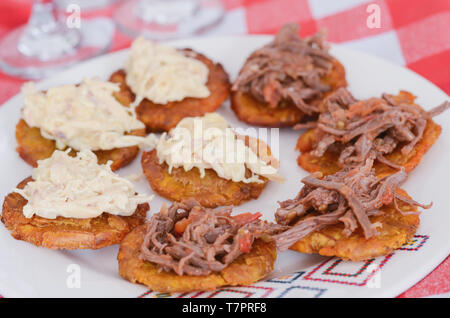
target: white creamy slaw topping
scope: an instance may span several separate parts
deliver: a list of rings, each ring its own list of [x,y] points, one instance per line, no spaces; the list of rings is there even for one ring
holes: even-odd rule
[[[86,78],[78,85],[68,85],[51,88],[44,92],[38,92],[32,82],[24,84],[22,90],[25,96],[25,105],[22,111],[23,120],[31,127],[40,127],[41,134],[44,138],[55,140],[58,149],[63,149],[68,146],[76,150],[106,150],[137,145],[143,142],[143,137],[128,135],[124,134],[133,130],[146,128],[144,124],[136,118],[133,109],[125,107],[114,98],[113,93],[119,91],[118,84],[107,82],[94,78]]]
[[[70,149],[64,152],[56,150],[50,158],[38,161],[38,167],[33,170],[32,175],[33,181],[28,182],[24,189],[14,189],[29,202],[22,209],[25,217],[30,218],[34,215],[49,219],[53,219],[59,216],[69,218],[91,218],[99,216],[104,212],[116,215],[129,216],[133,214],[139,204],[151,201],[154,195],[142,195],[136,194],[132,182],[112,172],[109,163],[105,165],[98,165],[96,155],[88,150],[79,151],[76,157],[72,157],[67,154]]]
[[[125,65],[126,77],[126,83],[136,95],[136,99],[133,105],[137,105],[145,98],[157,104],[166,104],[173,101],[180,101],[187,97],[202,98],[208,97],[210,93],[206,85],[209,71],[206,65],[194,58],[189,57],[174,48],[157,44],[147,40],[143,37],[138,37],[132,44],[129,57]]]
[[[183,167],[186,172],[195,167],[199,169],[202,178],[205,174],[205,169],[213,169],[220,177],[234,182],[259,183],[264,181],[258,176],[263,176],[271,180],[282,182],[284,178],[278,174],[278,169],[269,163],[261,159],[250,147],[246,146],[245,141],[237,136],[223,117],[215,113],[209,113],[201,117],[195,117],[185,118],[174,128],[168,133],[163,133],[160,139],[156,141],[155,147],[160,163],[166,162],[169,167],[169,174],[174,168]],[[252,177],[245,177],[246,169],[252,171]]]

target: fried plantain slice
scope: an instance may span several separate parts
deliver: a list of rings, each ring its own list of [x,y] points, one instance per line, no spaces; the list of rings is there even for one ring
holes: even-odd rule
[[[321,171],[324,175],[329,175],[338,172],[341,168],[338,163],[339,153],[328,151],[321,157],[316,157],[311,154],[312,146],[315,142],[316,138],[316,132],[314,128],[306,132],[299,137],[296,148],[301,151],[297,161],[302,168],[309,172]],[[418,165],[425,154],[437,140],[441,132],[441,127],[432,120],[428,120],[423,137],[414,148],[407,156],[402,155],[400,151],[401,147],[399,147],[392,153],[385,157],[393,163],[404,167],[406,172],[410,172]],[[397,170],[380,162],[376,161],[374,167],[378,176],[381,177],[395,173]]]
[[[269,107],[268,104],[258,101],[249,94],[238,91],[232,91],[231,96],[231,107],[239,119],[244,122],[253,125],[271,127],[288,127],[296,124],[306,118],[306,115],[291,102],[283,102],[279,107],[273,108]],[[338,60],[334,59],[332,70],[327,76],[322,79],[322,83],[330,86],[331,90],[325,94],[320,98],[307,102],[310,104],[315,105],[319,105],[323,98],[330,94],[338,88],[348,86],[345,77],[345,68]]]
[[[124,238],[120,246],[118,255],[119,273],[122,277],[134,283],[140,283],[145,285],[151,290],[161,292],[184,292],[212,290],[222,286],[227,286],[246,285],[251,284],[265,277],[273,270],[276,257],[276,250],[273,242],[266,243],[261,240],[255,240],[252,246],[252,250],[247,254],[243,254],[227,267],[219,273],[215,273],[205,276],[180,276],[173,272],[159,271],[157,265],[143,260],[139,257],[145,233],[145,226],[143,225],[136,228]]]
[[[318,129],[314,128],[307,131],[300,136],[297,142],[296,149],[301,152],[297,160],[298,164],[304,169],[309,172],[321,171],[324,175],[329,175],[338,172],[341,168],[338,163],[339,154],[339,148],[332,150],[327,150],[322,157],[316,157],[311,154],[314,145],[318,139],[317,133]],[[411,171],[418,165],[425,154],[437,140],[442,130],[441,126],[435,123],[432,119],[428,119],[422,138],[414,147],[412,151],[405,156],[401,153],[401,149],[404,144],[399,144],[393,152],[385,156],[386,159],[395,164],[403,167],[408,174]],[[377,176],[382,177],[395,173],[397,170],[382,163],[377,160],[374,164]],[[396,96],[391,96],[397,102],[404,102],[419,107],[414,101],[415,97],[410,92],[402,91]]]
[[[360,261],[369,259],[380,256],[389,254],[395,249],[410,241],[416,232],[420,222],[419,214],[402,214],[396,210],[393,203],[380,209],[385,213],[381,215],[369,217],[372,223],[380,222],[382,225],[378,230],[378,235],[366,240],[360,227],[348,237],[343,233],[344,226],[342,223],[328,226],[320,230],[311,233],[290,247],[291,250],[303,253],[317,253],[324,256],[335,256],[345,260]],[[398,207],[403,211],[417,211],[417,207],[412,207],[405,203],[399,202]],[[398,189],[397,192],[408,198],[410,198],[404,190]]]
[[[37,161],[48,158],[51,156],[56,149],[56,142],[52,140],[43,137],[40,132],[40,129],[36,127],[31,127],[21,118],[16,127],[16,138],[18,145],[16,150],[21,158],[30,165],[37,168]],[[139,146],[132,146],[130,147],[117,148],[110,150],[102,150],[94,151],[98,159],[98,164],[106,164],[110,159],[112,162],[111,169],[114,171],[129,164],[137,155],[139,151]],[[130,132],[130,135],[141,136],[145,136],[145,129],[141,129]],[[71,155],[75,155],[76,151],[71,151]]]
[[[154,103],[145,98],[136,108],[136,112],[138,119],[145,123],[148,132],[160,132],[167,131],[176,126],[183,118],[201,116],[209,112],[214,112],[228,97],[230,89],[230,84],[228,75],[220,63],[215,63],[202,54],[193,51],[189,49],[184,49],[185,52],[195,53],[195,58],[205,64],[209,70],[208,80],[206,84],[210,92],[209,96],[205,98],[186,98],[181,101],[168,103],[163,105]],[[126,83],[126,74],[124,70],[118,70],[111,75],[110,80],[112,82],[120,84],[120,92],[115,93],[115,97],[124,105],[128,105],[134,101],[135,95]]]
[[[53,249],[97,249],[111,245],[117,244],[135,227],[144,223],[146,218],[146,214],[149,209],[148,203],[140,204],[133,215],[129,216],[120,216],[104,213],[100,217],[83,219],[58,217],[55,219],[48,219],[35,215],[30,218],[26,218],[23,214],[23,208],[26,204],[27,200],[17,193],[10,193],[5,198],[3,205],[3,211],[1,216],[1,220],[14,238],[18,240],[26,241],[35,245]],[[30,177],[19,183],[18,188],[23,189],[28,182],[32,180]]]
[[[204,177],[202,179],[198,169],[196,168],[186,171],[181,167],[172,169],[170,174],[168,170],[168,166],[165,162],[160,165],[156,150],[151,151],[143,153],[141,161],[144,173],[153,190],[162,196],[174,201],[181,201],[191,197],[197,200],[202,206],[211,208],[219,206],[238,205],[245,201],[258,198],[267,183],[267,179],[261,177],[264,183],[253,183],[235,182],[219,177],[213,169],[206,169]],[[251,176],[250,172],[247,168],[247,177]]]

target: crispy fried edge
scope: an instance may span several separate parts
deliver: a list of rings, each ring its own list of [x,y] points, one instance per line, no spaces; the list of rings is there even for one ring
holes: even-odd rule
[[[192,52],[196,54],[195,58],[202,62],[208,67],[209,71],[208,80],[206,84],[210,92],[209,96],[205,98],[186,98],[178,102],[170,102],[163,105],[154,103],[145,99],[137,106],[136,111],[139,120],[145,123],[148,132],[160,132],[167,131],[176,126],[183,118],[201,116],[209,112],[213,112],[221,106],[221,105],[228,97],[230,89],[230,84],[228,75],[220,63],[215,63],[202,54],[193,51],[188,48],[183,51]],[[135,95],[125,81],[126,74],[124,70],[118,70],[110,76],[110,82],[120,83],[120,91],[115,96],[123,105],[128,105],[135,99]]]
[[[316,133],[316,129],[311,129],[300,135],[295,148],[301,152],[297,159],[298,165],[309,172],[321,171],[325,175],[329,175],[338,172],[341,168],[338,163],[339,154],[328,151],[320,158],[312,156],[311,153],[317,137]],[[441,126],[430,119],[428,121],[422,138],[407,156],[402,155],[399,147],[392,153],[386,156],[386,158],[396,164],[404,167],[407,173],[411,172],[418,165],[425,154],[437,140],[442,130]],[[378,177],[383,177],[395,173],[397,170],[375,160],[374,167]],[[396,97],[410,102],[414,102],[414,96],[408,92],[402,91]]]
[[[258,101],[249,94],[238,91],[231,91],[231,107],[238,119],[248,124],[260,126],[273,127],[287,127],[295,125],[307,116],[292,103],[288,103],[283,107],[271,108],[265,103]],[[322,81],[325,84],[330,85],[331,91],[326,93],[321,98],[315,99],[309,102],[310,104],[317,105],[327,96],[338,88],[348,86],[345,77],[345,68],[338,60],[334,59],[333,62],[333,68],[330,74],[325,77]]]
[[[215,171],[211,169],[206,169],[204,178],[201,178],[199,170],[195,167],[189,171],[184,171],[184,168],[173,168],[170,175],[168,171],[168,166],[165,162],[160,164],[155,150],[143,153],[141,160],[143,171],[149,183],[153,190],[162,196],[175,201],[180,201],[192,197],[196,199],[202,206],[209,207],[213,207],[229,205],[238,205],[245,201],[258,198],[267,183],[267,179],[263,179],[264,183],[253,183],[235,182],[219,177]]]
[[[118,255],[119,273],[122,277],[134,283],[144,284],[151,290],[159,292],[184,292],[212,290],[222,286],[227,286],[246,285],[251,284],[267,276],[273,269],[276,258],[276,252],[275,245],[271,242],[266,243],[261,240],[256,240],[253,245],[250,253],[241,255],[225,269],[219,273],[215,273],[205,276],[179,276],[173,272],[159,271],[157,265],[140,259],[139,255],[145,232],[145,224],[136,228],[124,238],[120,246]]]
[[[307,236],[290,247],[291,250],[303,253],[317,253],[324,256],[335,256],[345,260],[360,261],[388,254],[397,248],[410,241],[416,232],[420,222],[419,216],[415,214],[403,215],[394,209],[394,204],[381,208],[385,212],[383,215],[369,217],[372,223],[379,222],[383,224],[382,228],[378,228],[379,234],[372,238],[366,239],[360,228],[359,228],[347,238],[343,233],[344,226],[341,224],[328,226],[318,231],[311,233]],[[399,202],[399,208],[404,211],[412,208],[409,205]],[[402,189],[396,190],[403,195],[409,198],[408,194]],[[412,210],[417,211],[417,207]]]
[[[146,218],[146,214],[149,209],[149,203],[140,204],[133,215],[129,216],[120,216],[104,213],[99,217],[87,219],[82,219],[58,217],[55,219],[46,219],[35,215],[31,218],[26,218],[23,214],[23,208],[26,204],[27,200],[17,193],[10,193],[5,198],[3,205],[3,211],[1,216],[1,220],[14,238],[18,240],[26,241],[35,245],[53,249],[97,249],[118,243],[135,227],[144,223]],[[24,188],[27,183],[32,180],[30,177],[19,183],[18,188]]]
[[[30,165],[37,168],[37,161],[51,157],[51,156],[56,149],[56,141],[44,138],[41,134],[39,128],[28,126],[26,122],[21,118],[16,127],[16,140],[18,145],[16,150],[21,158]],[[110,150],[102,150],[94,151],[98,159],[98,164],[105,164],[111,160],[112,162],[111,169],[114,171],[119,169],[127,165],[133,161],[139,152],[139,146],[132,146],[130,147],[117,148]],[[129,135],[141,136],[145,137],[145,129],[141,129],[130,132]],[[71,155],[75,156],[77,151],[71,151]]]

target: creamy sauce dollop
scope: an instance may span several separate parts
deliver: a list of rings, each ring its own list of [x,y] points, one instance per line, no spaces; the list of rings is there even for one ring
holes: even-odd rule
[[[210,93],[206,85],[209,71],[206,65],[194,58],[187,56],[174,48],[158,44],[147,40],[143,37],[138,37],[132,44],[129,57],[125,65],[126,77],[126,83],[136,95],[136,99],[133,105],[137,105],[145,98],[157,104],[166,104],[173,101],[180,101],[187,97],[200,98],[208,97]]]
[[[183,167],[186,172],[195,167],[199,169],[202,178],[205,174],[205,169],[212,169],[222,178],[236,182],[253,183],[260,183],[264,181],[258,176],[263,176],[269,179],[282,182],[284,178],[278,174],[278,169],[269,163],[261,159],[250,147],[246,146],[245,141],[235,134],[223,117],[215,113],[209,113],[201,117],[193,117],[185,118],[174,128],[168,133],[163,133],[160,139],[156,142],[155,147],[160,163],[167,163],[170,174],[173,168]],[[251,177],[246,177],[246,168],[252,172]]]
[[[129,216],[133,214],[139,204],[151,201],[154,196],[136,194],[132,182],[113,173],[110,167],[110,163],[103,165],[98,165],[96,155],[88,150],[79,151],[76,157],[69,156],[67,151],[60,151],[56,150],[50,158],[38,161],[38,167],[33,170],[32,175],[33,181],[28,182],[24,189],[14,189],[28,201],[23,210],[24,217],[30,218],[34,215],[49,219],[53,219],[59,216],[67,218],[91,218],[99,216],[104,212],[116,215]]]
[[[137,145],[143,142],[143,137],[128,135],[124,134],[133,130],[146,128],[144,124],[137,119],[133,109],[125,107],[116,100],[112,93],[119,91],[118,84],[107,82],[94,78],[86,78],[78,85],[68,85],[51,88],[44,92],[38,92],[32,82],[24,84],[22,90],[25,96],[25,105],[22,111],[23,118],[29,126],[40,128],[41,134],[45,138],[55,140],[58,149],[63,149],[68,146],[76,150],[106,150]]]

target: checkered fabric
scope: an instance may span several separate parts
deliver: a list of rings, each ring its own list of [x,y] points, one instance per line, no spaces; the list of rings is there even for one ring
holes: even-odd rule
[[[273,34],[286,22],[295,22],[301,25],[300,35],[309,35],[322,28],[326,28],[328,32],[328,40],[358,50],[365,51],[406,67],[422,75],[448,93],[450,92],[450,0],[444,0],[313,0],[223,0],[227,11],[225,17],[217,27],[206,32],[205,36],[237,34]],[[450,261],[448,257],[442,264],[423,280],[400,296],[405,297],[417,297],[442,294],[450,292]],[[0,36],[17,26],[26,22],[30,12],[31,0],[1,0],[0,5]],[[19,92],[20,87],[23,81],[0,73],[0,104]],[[131,39],[116,31],[111,51],[129,46]],[[113,13],[114,5],[108,8],[82,13],[84,18],[109,17]],[[380,20],[373,18],[378,11]]]

